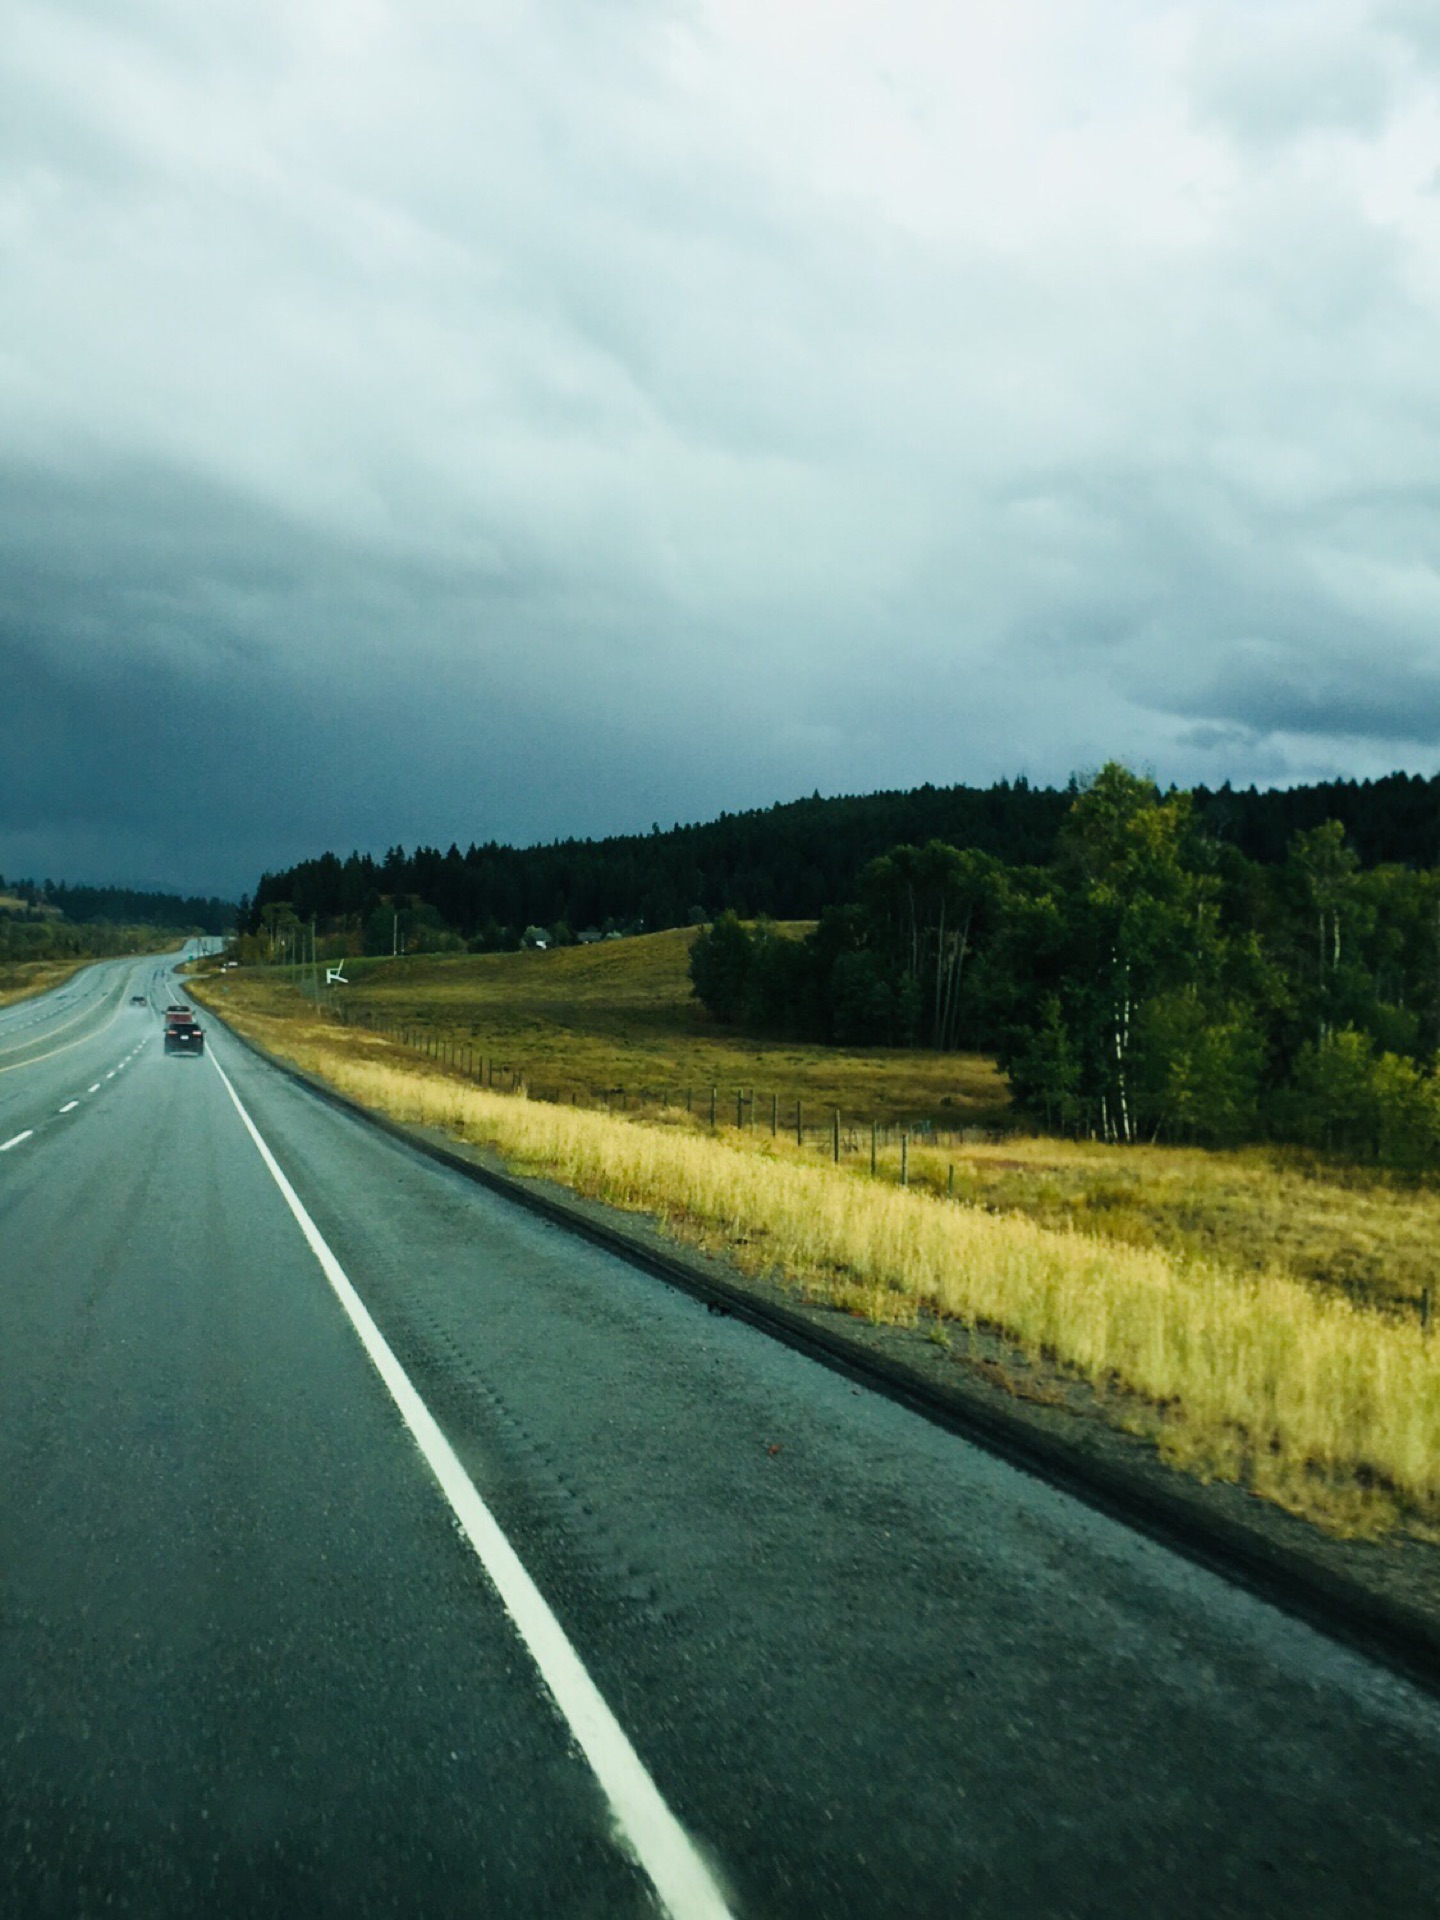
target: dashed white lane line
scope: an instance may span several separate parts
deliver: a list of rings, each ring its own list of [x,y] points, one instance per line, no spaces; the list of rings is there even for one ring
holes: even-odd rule
[[[7,1065],[0,1065],[0,1074],[8,1074],[34,1065],[85,1044],[97,1035],[83,1033],[79,1038],[30,1057]],[[94,1009],[88,996],[87,1002],[72,1019],[52,1028],[48,1034],[37,1035],[32,1043],[20,1042],[18,1048],[6,1048],[2,1051],[22,1050],[27,1044],[32,1045],[67,1031],[86,1018]],[[107,1031],[119,1015],[121,1002],[118,996],[109,1018],[95,1033]]]
[[[78,1107],[79,1103],[78,1099],[70,1101],[57,1110],[61,1114],[65,1114],[74,1110]]]
[[[0,1145],[0,1153],[7,1152],[32,1137],[34,1129],[27,1129]]]
[[[609,1801],[622,1839],[652,1882],[665,1910],[676,1920],[728,1920],[729,1910],[709,1871],[661,1795],[552,1612],[299,1199],[213,1054],[208,1055],[257,1149],[442,1490]]]
[[[100,1089],[101,1083],[97,1082],[87,1089],[87,1093],[92,1094]]]

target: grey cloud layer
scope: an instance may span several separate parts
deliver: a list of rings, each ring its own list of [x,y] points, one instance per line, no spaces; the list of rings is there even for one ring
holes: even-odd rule
[[[137,3],[108,11],[31,0],[0,64],[0,668],[28,741],[0,770],[0,870],[110,844],[116,873],[231,886],[316,845],[605,831],[822,789],[1067,771],[1120,751],[1175,779],[1293,777],[1434,761],[1440,199],[1424,197],[1440,45],[1414,7],[1113,1],[1082,36],[1059,0],[1038,0],[943,40],[921,9],[812,17],[808,49],[757,8],[632,4],[583,9]],[[206,865],[169,869],[155,817],[183,804],[204,838]],[[987,59],[1012,77],[1004,115],[967,87]],[[1134,97],[1106,76],[1106,54],[1140,64]]]

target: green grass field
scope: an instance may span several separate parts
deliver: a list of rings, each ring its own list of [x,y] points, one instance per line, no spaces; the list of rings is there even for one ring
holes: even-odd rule
[[[746,1111],[768,1121],[773,1096],[790,1117],[797,1097],[818,1126],[836,1106],[851,1121],[991,1128],[1007,1124],[1009,1105],[1007,1085],[987,1058],[916,1051],[854,1051],[737,1038],[715,1027],[691,993],[686,969],[691,932],[682,930],[554,951],[346,961],[347,987],[329,990],[325,997],[355,1019],[367,1017],[467,1048],[538,1090],[601,1104],[604,1094],[633,1106],[691,1095],[697,1111],[707,1107],[711,1087],[719,1089],[718,1105],[734,1116],[737,1089],[756,1100]],[[236,976],[232,991],[262,998],[291,990],[286,976],[254,968]]]

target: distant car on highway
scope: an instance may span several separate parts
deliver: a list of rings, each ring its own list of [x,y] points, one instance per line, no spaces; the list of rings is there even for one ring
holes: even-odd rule
[[[179,1003],[170,1003],[165,1012],[164,1052],[168,1053],[185,1052],[198,1054],[204,1051],[204,1033],[189,1006]]]
[[[142,993],[138,993],[131,996],[131,1004],[144,1006],[148,1004],[146,995]]]

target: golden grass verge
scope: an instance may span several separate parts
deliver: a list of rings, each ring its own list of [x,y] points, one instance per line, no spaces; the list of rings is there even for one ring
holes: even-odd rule
[[[494,1149],[517,1171],[547,1176],[606,1204],[656,1215],[674,1234],[725,1248],[743,1268],[775,1274],[812,1296],[881,1321],[913,1322],[920,1313],[995,1331],[1033,1360],[1087,1381],[1109,1404],[1117,1423],[1149,1431],[1169,1461],[1203,1477],[1233,1480],[1342,1534],[1377,1534],[1398,1522],[1428,1533],[1440,1519],[1440,1344],[1409,1324],[1273,1273],[1247,1274],[1155,1247],[1129,1246],[877,1181],[762,1138],[710,1134],[672,1114],[666,1126],[489,1092],[441,1072],[421,1070],[374,1035],[246,1014],[235,1023],[262,1043],[372,1108]]]
[[[77,959],[0,963],[0,1007],[49,992],[59,987],[92,962],[89,958]]]
[[[768,1134],[772,1093],[779,1096],[780,1130],[793,1129],[797,1099],[812,1130],[840,1109],[846,1156],[869,1163],[869,1121],[891,1127],[878,1149],[880,1171],[899,1179],[898,1129],[910,1128],[909,1179],[997,1212],[1020,1211],[1042,1224],[1260,1275],[1273,1271],[1335,1291],[1362,1305],[1418,1315],[1423,1294],[1436,1289],[1435,1247],[1440,1243],[1440,1184],[1263,1145],[1231,1152],[1176,1146],[1118,1146],[1017,1134],[994,1063],[973,1057],[766,1043],[716,1032],[690,996],[686,967],[689,934],[675,931],[558,952],[347,961],[352,984],[335,990],[352,1022],[404,1025],[421,1046],[467,1050],[507,1075],[518,1067],[529,1088],[665,1120],[664,1091],[683,1104],[688,1086],[697,1114],[708,1111],[710,1087],[718,1087],[717,1118],[734,1120],[737,1088],[746,1091],[746,1125]],[[314,1017],[285,969],[249,968],[226,976],[218,988],[227,1009],[285,1019]],[[1003,1127],[1003,1136],[986,1142],[985,1127]]]

